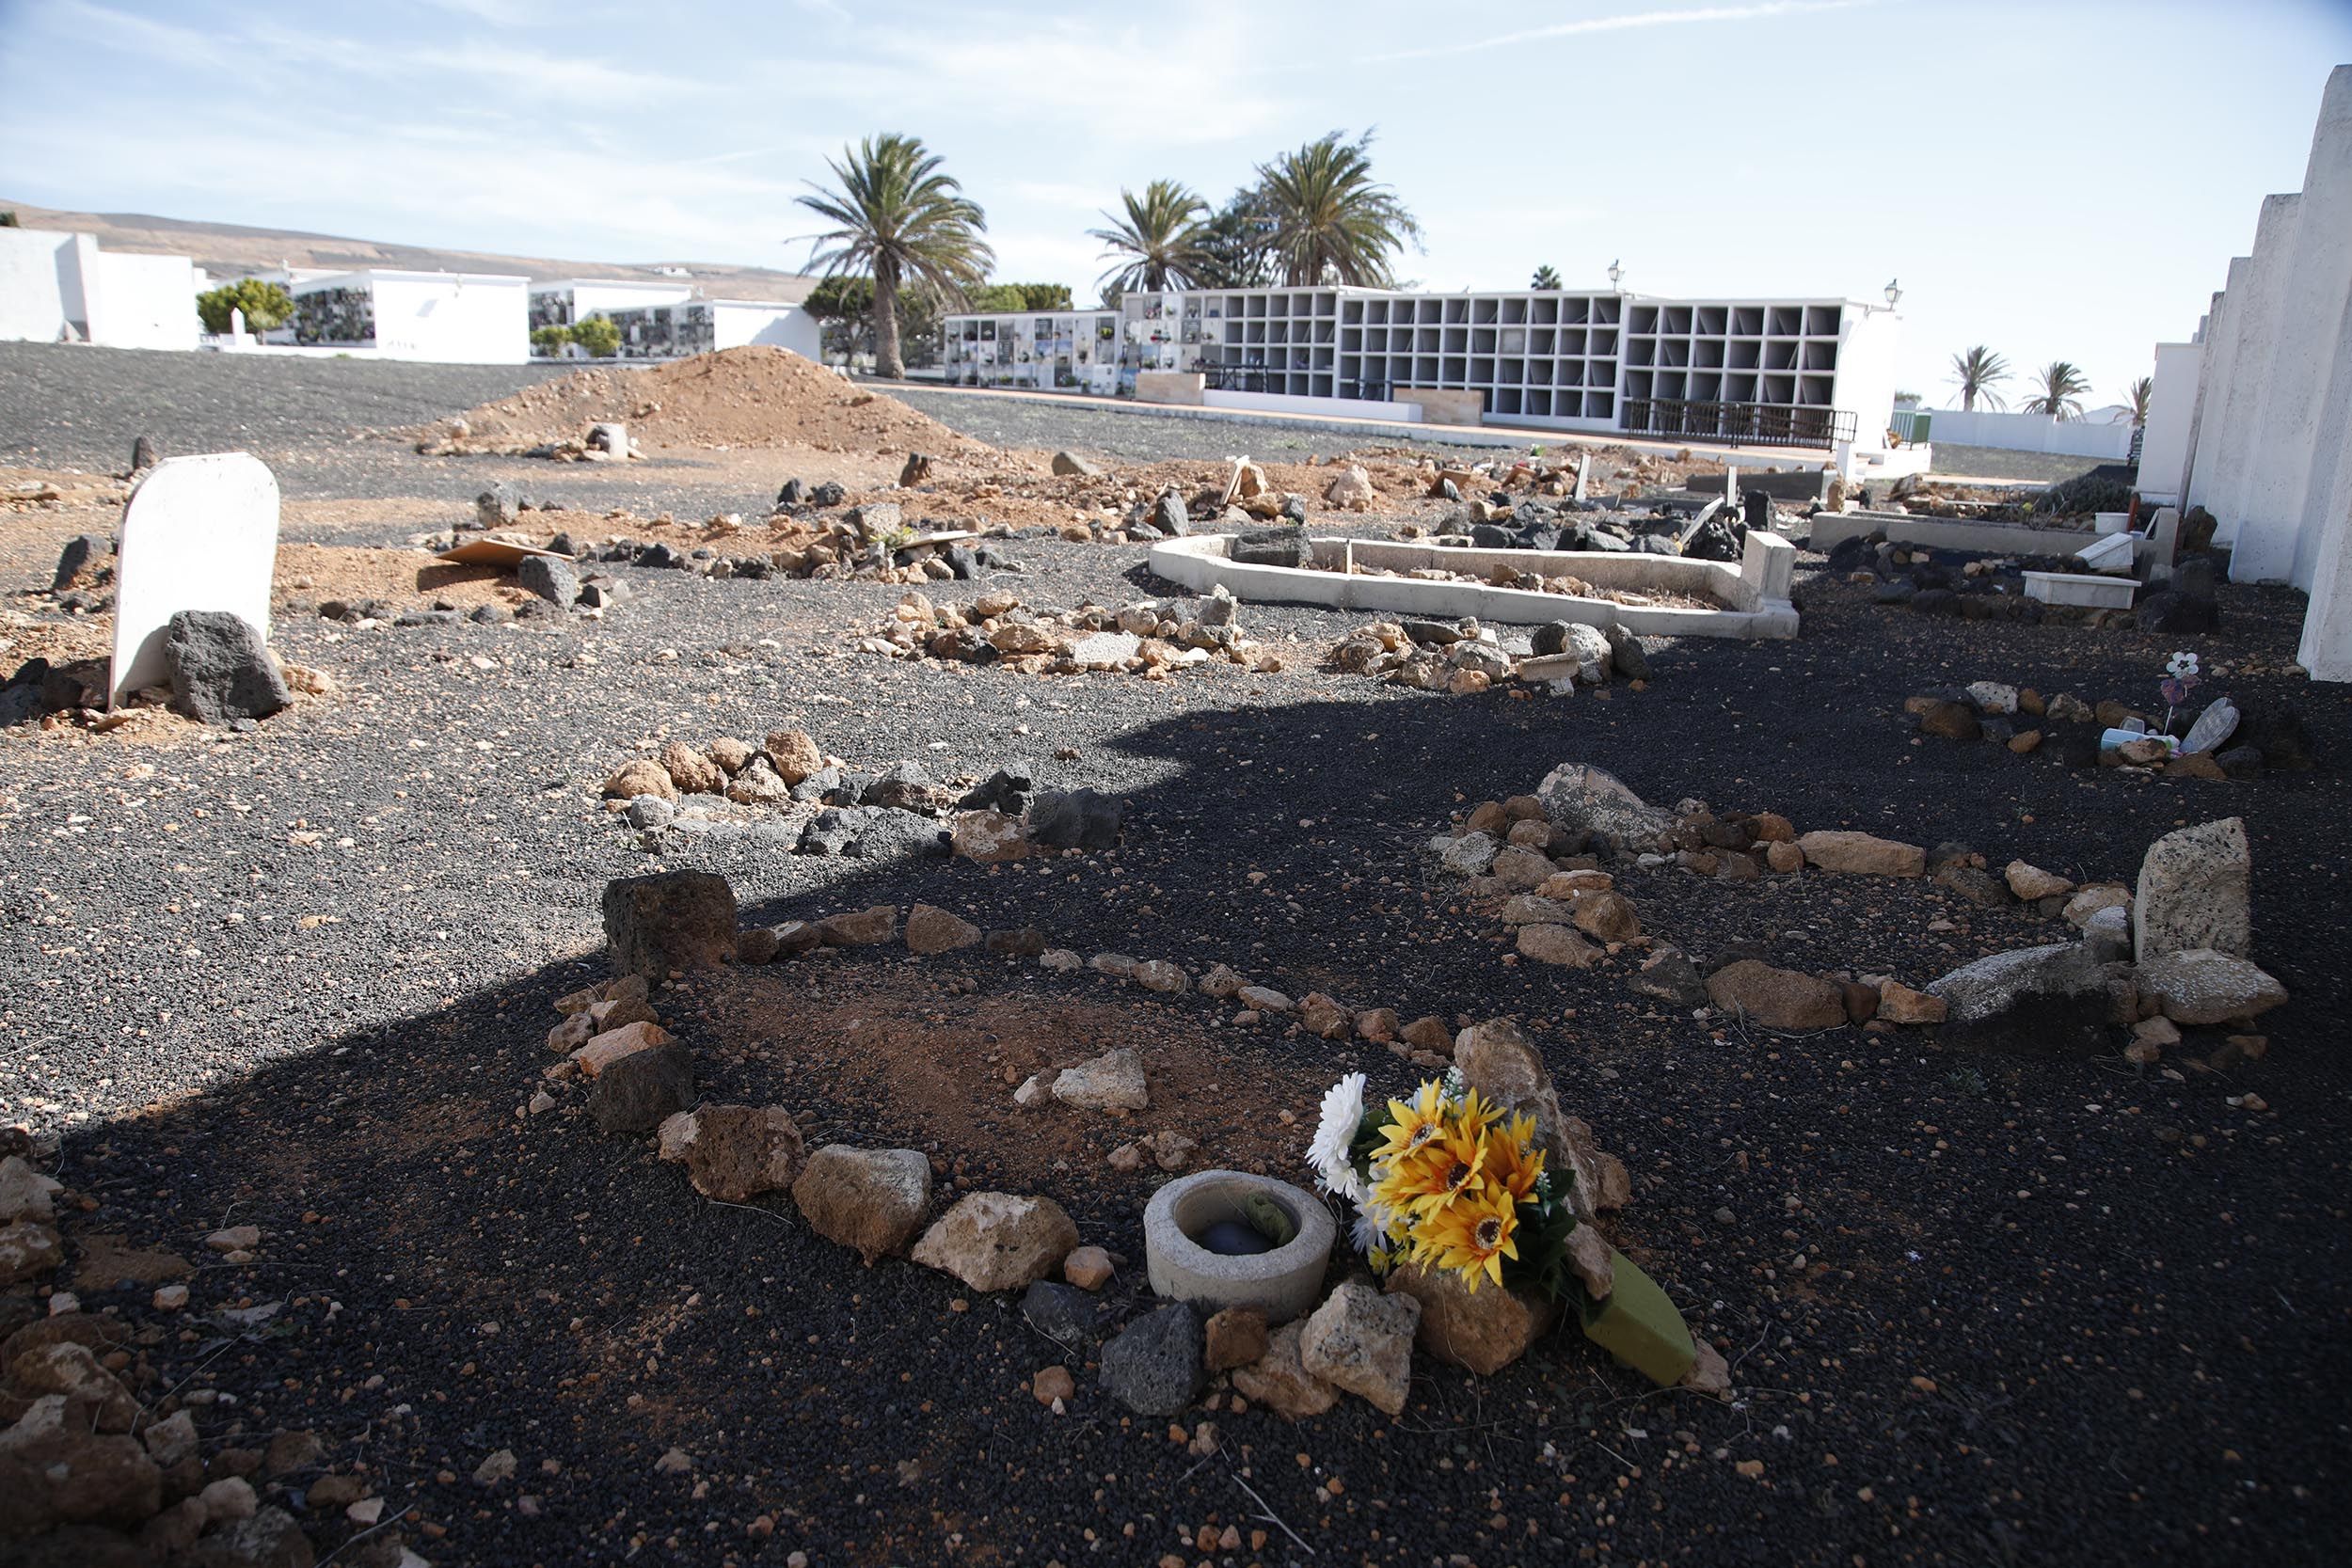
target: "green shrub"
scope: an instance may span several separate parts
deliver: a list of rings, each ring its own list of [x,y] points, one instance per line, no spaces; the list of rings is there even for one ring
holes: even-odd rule
[[[2122,512],[2130,509],[2130,486],[2122,482],[2087,473],[2054,485],[2034,499],[2032,505],[2035,515],[2066,516],[2100,512]]]
[[[574,341],[571,327],[561,325],[549,325],[533,329],[530,336],[531,344],[551,355],[557,355]]]
[[[612,357],[617,353],[621,343],[621,333],[617,325],[605,317],[592,315],[574,325],[570,330],[570,341],[577,343],[589,355],[596,357]]]
[[[257,334],[278,327],[290,319],[294,309],[292,297],[282,285],[248,277],[198,295],[197,308],[204,330],[216,335],[229,333],[232,326],[232,312],[242,309],[246,329]]]

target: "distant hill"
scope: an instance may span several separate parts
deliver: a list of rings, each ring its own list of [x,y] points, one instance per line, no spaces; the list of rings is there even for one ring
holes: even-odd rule
[[[105,249],[186,255],[215,277],[235,277],[281,265],[342,269],[383,268],[525,274],[534,280],[572,278],[680,282],[656,269],[664,266],[682,266],[705,297],[799,303],[818,280],[788,271],[691,261],[619,264],[443,249],[305,232],[178,219],[141,214],[101,214],[52,209],[0,198],[0,211],[14,210],[24,227],[94,232]]]

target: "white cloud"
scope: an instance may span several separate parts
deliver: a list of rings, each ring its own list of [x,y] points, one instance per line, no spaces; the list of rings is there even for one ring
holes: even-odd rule
[[[1063,182],[1022,181],[1006,187],[1016,198],[1043,206],[1065,208],[1092,213],[1113,206],[1117,199],[1116,191]]]
[[[1847,8],[1872,4],[1876,0],[1764,0],[1760,3],[1631,13],[1581,19],[1463,41],[1367,55],[1359,63],[1388,62],[1448,56],[1554,39],[1655,27],[1759,20]]]
[[[234,59],[232,52],[210,33],[80,0],[67,0],[62,4],[46,7],[30,13],[34,19],[51,24],[72,47],[85,53],[113,48],[176,66],[226,69]]]

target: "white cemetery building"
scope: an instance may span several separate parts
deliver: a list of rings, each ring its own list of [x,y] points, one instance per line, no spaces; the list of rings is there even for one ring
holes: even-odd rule
[[[1073,388],[1106,396],[1119,390],[1121,357],[1120,313],[1112,310],[970,313],[946,315],[942,368],[944,378],[953,384],[1044,389]]]
[[[2226,281],[2190,342],[2158,344],[2154,391],[2138,476],[2143,495],[2205,508],[2216,518],[2215,544],[2230,550],[2233,580],[2290,583],[2312,594],[2300,659],[2316,679],[2352,680],[2352,64],[2334,69],[2324,92],[2302,190],[2264,199],[2249,253],[2231,261]]]
[[[611,316],[614,311],[681,303],[691,299],[695,291],[691,283],[576,278],[535,281],[529,285],[529,328],[533,331],[549,326],[568,326],[592,315]],[[533,345],[532,354],[544,356],[548,352]]]
[[[527,277],[511,275],[370,269],[295,279],[289,286],[294,311],[288,324],[269,335],[272,342],[289,342],[307,349],[370,354],[381,358],[443,362],[521,363],[529,358]]]
[[[944,378],[964,384],[1101,389],[1106,381],[1145,400],[1267,411],[1347,414],[1453,423],[1477,422],[1722,444],[1840,448],[1860,456],[1888,453],[1899,325],[1892,285],[1885,304],[1836,298],[1786,300],[1670,298],[1625,293],[1529,290],[1441,293],[1323,286],[1129,293],[1115,311],[949,314]],[[1910,471],[1899,459],[1881,473]]]
[[[821,330],[817,321],[799,306],[761,301],[688,299],[680,302],[599,310],[622,330],[621,356],[627,358],[673,358],[756,343],[783,348],[814,361],[821,359]]]
[[[0,339],[51,342],[76,341],[120,348],[195,349],[200,330],[194,304],[199,277],[190,257],[103,251],[92,233],[0,227]]]

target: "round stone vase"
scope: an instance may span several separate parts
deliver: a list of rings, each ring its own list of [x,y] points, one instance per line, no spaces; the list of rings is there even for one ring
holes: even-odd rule
[[[1324,1204],[1299,1188],[1270,1179],[1230,1170],[1209,1170],[1186,1176],[1161,1187],[1147,1206],[1144,1222],[1148,1275],[1153,1292],[1166,1299],[1195,1303],[1212,1312],[1238,1305],[1263,1308],[1270,1324],[1279,1324],[1304,1314],[1315,1306],[1337,1232],[1335,1223]],[[1212,1251],[1199,1240],[1218,1222],[1248,1223],[1242,1200],[1254,1193],[1267,1196],[1290,1217],[1297,1232],[1288,1243],[1263,1253],[1235,1256]]]

